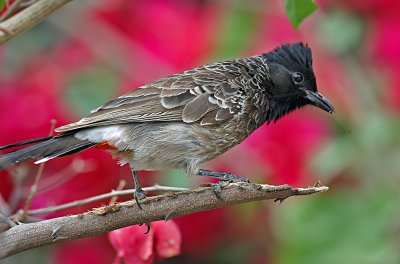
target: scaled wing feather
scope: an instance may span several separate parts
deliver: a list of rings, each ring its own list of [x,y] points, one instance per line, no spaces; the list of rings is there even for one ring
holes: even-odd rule
[[[244,82],[248,81],[248,76],[240,78],[244,66],[234,61],[229,63],[225,62],[206,65],[198,68],[157,80],[147,85],[142,86],[106,103],[98,108],[92,111],[90,115],[77,122],[56,129],[57,132],[65,132],[83,128],[126,123],[139,122],[166,122],[181,121],[189,123],[198,122],[203,125],[214,125],[233,117],[242,107],[241,97],[240,82]]]

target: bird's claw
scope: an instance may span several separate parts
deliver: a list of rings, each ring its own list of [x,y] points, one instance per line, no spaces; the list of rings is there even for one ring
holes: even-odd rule
[[[215,183],[211,185],[213,191],[218,200],[223,200],[221,196],[222,189],[228,185],[230,183],[227,181],[220,181],[217,183]]]
[[[145,224],[147,228],[147,231],[143,234],[148,234],[150,231],[151,230],[150,223],[146,222],[146,223],[139,224],[139,226],[143,226],[141,225]]]

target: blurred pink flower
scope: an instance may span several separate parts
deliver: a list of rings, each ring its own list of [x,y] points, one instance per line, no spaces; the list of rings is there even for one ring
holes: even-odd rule
[[[108,234],[109,240],[117,252],[116,258],[113,263],[115,264],[120,263],[122,259],[128,264],[143,264],[152,263],[156,259],[168,258],[179,255],[181,251],[181,242],[182,240],[180,230],[173,220],[166,221],[159,221],[150,223],[151,229],[149,233],[145,234],[147,227],[144,225],[140,226],[136,225],[127,227],[112,231]]]

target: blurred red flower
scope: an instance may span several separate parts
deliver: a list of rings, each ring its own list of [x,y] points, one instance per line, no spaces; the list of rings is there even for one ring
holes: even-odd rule
[[[342,5],[352,10],[368,16],[368,17],[372,18],[376,17],[377,18],[385,17],[393,15],[398,18],[398,13],[400,9],[400,2],[397,0],[341,0]],[[320,1],[323,2],[329,2],[334,5],[338,3],[332,0],[327,1]]]
[[[145,234],[147,227],[144,225],[140,226],[136,225],[127,227],[112,231],[108,234],[109,240],[117,252],[114,264],[120,263],[122,259],[128,264],[143,264],[152,263],[156,259],[168,258],[179,255],[181,251],[181,245],[182,239],[180,231],[178,227],[172,219],[168,221],[159,221],[150,223],[151,229],[149,233]]]
[[[182,246],[184,253],[201,258],[209,255],[211,250],[219,243],[225,239],[225,234],[227,234],[233,229],[232,222],[229,216],[228,209],[226,208],[221,208],[219,209],[211,210],[183,216],[176,218],[175,220],[179,226],[182,233],[183,238],[185,242]]]
[[[398,70],[394,70],[389,78],[389,84],[388,91],[386,94],[386,98],[385,98],[389,104],[392,108],[398,111],[400,111],[400,77],[398,73],[399,71],[400,73],[400,67],[396,69]]]
[[[400,19],[397,17],[383,17],[374,24],[375,29],[371,37],[371,45],[373,50],[373,54],[380,67],[386,70],[389,85],[385,88],[387,101],[389,105],[400,111],[400,80],[399,76],[400,66]]]
[[[385,17],[378,20],[374,25],[374,29],[373,33],[371,37],[371,43],[373,50],[373,54],[378,61],[382,63],[382,66],[386,67],[391,67],[400,68],[400,19],[393,17]]]
[[[111,7],[108,3],[100,7],[95,14],[100,21],[106,23],[125,38],[127,44],[132,45],[132,48],[139,47],[151,52],[157,59],[162,60],[173,66],[178,70],[182,70],[192,66],[205,57],[210,51],[217,17],[217,10],[214,5],[209,5],[203,4],[199,1],[164,1],[160,0],[150,1],[142,1],[115,1]]]
[[[93,263],[98,264],[108,264],[112,263],[115,253],[110,245],[106,236],[98,236],[96,237],[92,237],[79,240],[66,242],[59,245],[55,246],[55,250],[51,257],[52,260],[48,263],[66,264],[70,264],[85,263],[89,264]]]
[[[307,161],[316,149],[329,134],[328,126],[316,118],[308,114],[299,112],[295,112],[289,116],[282,118],[278,123],[267,126],[263,126],[250,137],[246,142],[258,155],[262,161],[269,165],[265,167],[269,172],[264,175],[270,175],[274,183],[279,184],[288,184],[295,185],[306,179],[312,178],[312,172],[307,169]]]

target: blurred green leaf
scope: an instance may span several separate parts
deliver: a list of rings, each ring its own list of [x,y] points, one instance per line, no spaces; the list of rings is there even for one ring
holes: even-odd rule
[[[33,263],[49,264],[51,263],[50,258],[51,260],[52,252],[51,254],[52,247],[47,246],[49,247],[36,248],[26,251],[20,253],[7,258],[0,261],[1,264],[12,264],[31,263],[35,264]]]
[[[347,13],[343,11],[334,11],[321,17],[318,30],[319,35],[321,40],[326,46],[339,55],[354,55],[358,51],[360,51],[363,41],[365,26],[361,18]]]
[[[96,66],[85,69],[72,79],[66,90],[66,98],[71,107],[78,115],[87,114],[93,109],[101,105],[112,98],[118,90],[117,77],[111,70],[103,67]]]
[[[4,8],[5,4],[5,0],[0,0],[0,11]]]
[[[312,165],[316,173],[319,177],[332,178],[344,172],[353,172],[346,177],[357,177],[361,179],[361,183],[365,183],[378,184],[397,176],[397,173],[400,169],[400,163],[396,161],[400,154],[400,150],[398,146],[400,143],[400,123],[393,117],[384,113],[372,112],[365,111],[364,113],[357,115],[357,121],[352,124],[347,122],[349,132],[339,134],[318,153],[312,161]]]
[[[194,177],[189,177],[184,171],[176,169],[172,169],[164,172],[162,174],[158,179],[158,183],[162,185],[180,187],[189,188],[194,186],[196,185],[192,182],[195,181]]]
[[[249,253],[254,249],[254,245],[244,244],[237,241],[231,241],[231,243],[225,243],[220,247],[218,247],[215,251],[213,255],[213,259],[201,262],[201,263],[218,264],[223,263],[236,264],[249,263],[248,260],[250,258]],[[226,253],[229,252],[229,254]]]
[[[298,28],[298,27],[302,21],[314,11],[316,10],[317,6],[312,0],[285,0],[285,5],[286,13],[294,28]]]
[[[5,53],[4,60],[2,64],[8,67],[2,67],[2,74],[11,75],[16,73],[32,58],[44,56],[43,54],[49,54],[58,43],[65,41],[61,31],[55,27],[49,22],[44,21],[15,38],[11,41],[3,44]]]
[[[397,235],[398,229],[397,224],[399,217],[397,210],[399,199],[397,192],[387,188],[385,192],[381,192],[376,188],[360,190],[352,189],[326,193],[320,196],[286,204],[279,209],[274,221],[276,233],[279,243],[276,261],[273,263],[288,264],[294,263],[301,264],[318,264],[322,263],[329,264],[343,263],[366,264],[382,263],[389,264],[400,263],[400,253],[397,248]]]
[[[324,176],[327,178],[333,177],[339,174],[347,168],[351,166],[357,158],[355,157],[358,153],[357,148],[354,148],[354,143],[350,137],[338,137],[335,141],[331,143],[326,145],[320,153],[318,153],[312,161],[313,166],[317,171],[320,178]]]
[[[215,52],[215,57],[223,59],[236,57],[241,51],[246,50],[247,47],[253,43],[254,37],[253,37],[258,31],[258,26],[257,26],[260,22],[260,17],[255,15],[251,10],[245,8],[241,8],[237,8],[229,9],[224,15],[223,23],[221,29],[217,30],[222,34],[220,34],[218,46]]]

